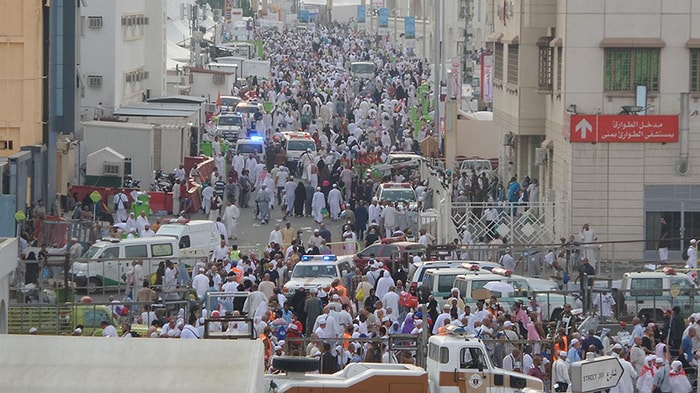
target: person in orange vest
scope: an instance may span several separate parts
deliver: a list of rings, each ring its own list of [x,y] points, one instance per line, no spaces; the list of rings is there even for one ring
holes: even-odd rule
[[[354,327],[355,326],[351,325],[346,327],[342,337],[345,339],[348,339],[352,338],[352,335],[354,331]],[[350,342],[349,340],[345,341],[343,341],[343,347],[345,350],[349,350],[348,349]]]
[[[447,335],[448,333],[447,329],[446,328],[451,322],[451,320],[449,318],[444,320],[444,325],[439,327],[438,330],[438,335]]]
[[[562,352],[568,352],[568,338],[565,333],[565,328],[559,328],[557,332],[557,336],[555,340],[553,355],[553,360],[557,360],[558,356],[556,355]]]
[[[340,283],[340,279],[335,278],[331,284],[332,290],[335,290],[338,295],[341,296],[347,296],[347,291],[345,287]]]
[[[264,346],[264,364],[267,369],[268,366],[273,353],[273,347],[271,339],[271,328],[267,325],[264,329],[263,333],[259,335],[258,339],[262,341]]]

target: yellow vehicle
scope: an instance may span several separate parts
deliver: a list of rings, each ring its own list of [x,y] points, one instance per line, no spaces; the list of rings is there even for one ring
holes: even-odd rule
[[[54,304],[52,305],[9,305],[8,310],[8,334],[27,334],[31,328],[37,328],[37,334],[46,335],[71,335],[79,325],[83,326],[82,336],[101,336],[102,330],[99,323],[106,321],[115,327],[121,335],[121,323],[113,315],[109,306],[88,304],[72,305],[68,304],[62,305]],[[149,327],[145,325],[132,325],[132,330],[144,337]]]

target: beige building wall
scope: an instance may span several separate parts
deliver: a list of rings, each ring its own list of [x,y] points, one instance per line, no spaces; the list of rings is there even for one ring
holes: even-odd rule
[[[43,106],[42,87],[43,42],[42,13],[43,0],[0,0],[0,156],[9,156],[19,151],[22,146],[42,144],[42,110]]]
[[[626,42],[625,47],[635,47],[634,42],[661,42],[659,92],[648,95],[649,114],[677,115],[680,111],[680,93],[689,91],[690,48],[700,42],[700,0],[673,1],[653,0],[598,0],[582,1],[560,0],[525,0],[505,2],[514,5],[513,16],[505,25],[497,14],[503,3],[494,4],[496,31],[491,39],[501,43],[519,37],[519,82],[517,86],[507,83],[509,43],[504,44],[504,67],[503,80],[494,84],[494,119],[502,133],[510,131],[516,135],[516,146],[509,152],[515,160],[519,177],[532,172],[539,173],[542,196],[553,196],[557,203],[556,231],[558,236],[577,235],[584,223],[589,223],[598,234],[599,241],[640,241],[631,243],[604,246],[599,253],[601,258],[628,259],[651,259],[654,250],[646,250],[641,240],[658,236],[655,230],[650,230],[647,215],[650,211],[674,211],[673,188],[677,186],[700,186],[700,116],[690,117],[689,147],[691,171],[682,177],[675,171],[681,147],[679,143],[569,143],[570,115],[567,110],[581,114],[617,115],[625,105],[635,105],[634,93],[605,93],[605,48],[612,39]],[[538,55],[537,39],[553,32],[554,84],[551,92],[537,91]],[[647,187],[659,186],[668,191],[669,205],[648,209]],[[538,147],[547,147],[549,160],[533,170],[532,153]],[[690,101],[690,112],[700,109],[700,94],[693,94]],[[686,197],[686,206],[700,203],[696,196],[675,196],[677,202]],[[672,237],[681,236],[676,224],[672,229]],[[529,134],[543,139],[526,138]],[[539,118],[543,127],[538,130]]]

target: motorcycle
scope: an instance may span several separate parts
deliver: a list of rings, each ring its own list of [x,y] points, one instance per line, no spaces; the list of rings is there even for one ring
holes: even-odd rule
[[[140,188],[140,185],[141,181],[139,180],[133,180],[131,176],[127,175],[124,180],[123,184],[123,188],[136,188],[136,189]]]
[[[155,171],[154,180],[151,185],[151,190],[161,192],[172,192],[174,181],[174,179],[171,179],[171,176],[166,174],[162,169],[157,169],[159,170]]]

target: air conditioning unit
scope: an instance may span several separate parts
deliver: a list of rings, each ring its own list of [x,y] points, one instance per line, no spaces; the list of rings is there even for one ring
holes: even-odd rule
[[[89,16],[88,19],[88,27],[92,29],[101,29],[103,26],[103,18],[100,16]]]
[[[225,83],[225,75],[219,74],[216,74],[212,75],[212,82],[217,85],[221,85]]]
[[[535,165],[543,165],[547,162],[548,158],[548,153],[547,149],[543,148],[536,148],[535,151]]]
[[[90,87],[94,88],[98,88],[102,86],[102,76],[98,75],[88,75],[87,78],[87,85]]]

